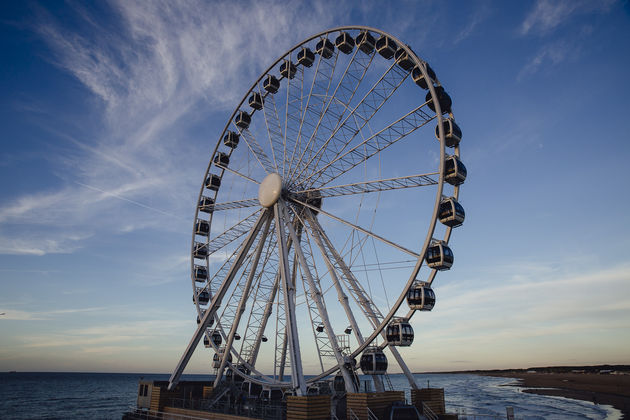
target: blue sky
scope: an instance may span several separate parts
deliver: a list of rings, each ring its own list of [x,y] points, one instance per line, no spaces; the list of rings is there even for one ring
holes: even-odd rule
[[[438,303],[434,311],[414,319],[417,341],[402,353],[416,371],[521,367],[552,364],[630,363],[630,251],[626,161],[630,156],[630,84],[626,76],[630,63],[630,6],[627,1],[538,1],[520,2],[478,1],[318,2],[197,2],[5,3],[0,8],[1,87],[0,234],[0,370],[63,371],[168,372],[173,369],[196,326],[188,272],[190,236],[197,193],[214,141],[238,101],[258,75],[284,51],[308,36],[331,27],[355,23],[380,28],[408,42],[435,70],[454,100],[454,110],[464,134],[461,154],[470,174],[460,196],[467,210],[467,222],[452,235],[456,264],[435,281]],[[206,372],[211,354],[197,350],[187,372]]]

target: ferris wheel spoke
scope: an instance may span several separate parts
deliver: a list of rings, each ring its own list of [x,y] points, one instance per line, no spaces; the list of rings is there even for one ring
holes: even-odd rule
[[[262,104],[262,112],[264,119],[267,132],[267,136],[269,143],[272,157],[276,171],[278,171],[277,146],[277,145],[282,143],[283,134],[281,125],[279,121],[278,113],[274,95],[275,94],[268,92],[263,93],[259,83],[258,88],[258,93],[263,99]]]
[[[258,205],[259,201],[256,199],[246,199],[242,200],[237,200],[228,202],[224,202],[206,206],[206,208],[213,212],[226,210],[230,210],[242,208],[252,207]]]
[[[218,235],[211,240],[208,246],[208,256],[209,256],[222,249],[243,236],[253,228],[256,222],[256,218],[262,211],[259,209],[235,224]]]
[[[310,90],[304,112],[302,113],[295,145],[291,153],[291,157],[288,164],[288,172],[291,173],[294,160],[299,153],[303,137],[309,137],[314,127],[311,119],[317,118],[323,110],[325,106],[325,100],[318,92],[327,92],[331,84],[336,62],[336,58],[332,63],[328,60],[319,55]]]
[[[349,146],[357,135],[369,121],[396,91],[402,84],[409,74],[393,63],[345,118],[332,132],[316,153],[311,157],[303,167],[302,171],[298,174],[298,178],[309,177],[315,172],[320,165],[320,161],[327,162],[333,159]]]
[[[266,154],[262,148],[257,141],[254,135],[247,129],[243,129],[239,132],[241,136],[247,145],[249,150],[261,167],[265,170],[267,174],[277,172],[277,168],[271,160]]]
[[[253,280],[254,280],[259,261],[265,245],[271,221],[271,217],[268,217],[265,225],[262,229],[256,250],[248,272],[246,282],[243,288],[236,312],[232,322],[229,334],[227,338],[225,350],[221,359],[220,366],[215,379],[214,385],[215,387],[219,385],[222,375],[228,361],[228,358],[231,353],[233,343],[249,295]]]
[[[245,175],[238,171],[230,168],[221,164],[216,164],[217,167],[225,171],[229,172],[249,181],[255,184],[259,184],[259,182],[252,178],[246,175]]]
[[[325,215],[335,220],[348,226],[356,231],[361,232],[389,245],[399,250],[415,257],[419,257],[420,255],[396,243],[378,235],[368,230],[361,227],[336,216],[312,205],[301,201],[293,197],[288,197],[291,201],[298,204]]]
[[[436,118],[425,112],[424,108],[428,104],[425,102],[378,132],[370,136],[352,148],[343,153],[336,156],[322,167],[305,179],[303,183],[312,185],[316,182],[321,185],[324,185],[340,176],[395,143],[411,134],[434,119]]]
[[[292,195],[297,197],[314,193],[319,193],[322,198],[359,194],[409,188],[437,185],[439,173],[435,172],[430,173],[391,178],[379,180],[368,181],[342,185],[319,188],[313,188],[292,193]]]
[[[341,76],[338,84],[333,93],[330,97],[322,97],[325,102],[325,107],[317,122],[306,146],[302,152],[289,177],[293,178],[301,164],[305,159],[305,155],[308,151],[306,161],[310,161],[314,151],[320,149],[321,139],[325,138],[333,133],[340,123],[368,69],[374,54],[366,55],[355,49],[349,62]],[[336,59],[340,53],[337,51]],[[294,179],[299,180],[299,175]]]
[[[247,240],[243,243],[235,260],[223,282],[216,293],[213,297],[209,307],[206,311],[189,343],[176,368],[170,378],[168,389],[172,390],[179,379],[182,373],[194,351],[199,341],[203,335],[211,319],[213,319],[222,300],[231,284],[233,279],[241,265],[261,227],[266,218],[271,217],[268,210],[260,213],[258,219],[249,234]]]

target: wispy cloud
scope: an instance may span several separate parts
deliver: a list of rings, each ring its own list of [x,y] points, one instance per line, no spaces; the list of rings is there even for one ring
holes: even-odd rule
[[[604,12],[609,10],[611,6],[617,0],[603,0],[599,1],[579,0],[561,0],[557,1],[547,0],[538,0],[532,10],[527,16],[521,25],[520,32],[523,36],[531,33],[542,34],[546,34],[553,30],[565,22],[574,15],[586,13],[599,12]]]
[[[177,215],[189,214],[207,158],[200,150],[209,151],[213,144],[207,142],[208,135],[192,134],[200,119],[218,110],[226,111],[232,108],[257,75],[283,51],[304,37],[328,25],[334,17],[330,11],[343,12],[322,4],[314,5],[271,1],[223,2],[192,1],[178,4],[157,1],[143,4],[123,0],[101,5],[110,10],[112,19],[99,19],[89,5],[73,4],[72,27],[41,6],[38,10],[38,20],[32,28],[51,49],[53,63],[77,79],[100,102],[92,110],[92,118],[72,132],[61,132],[52,124],[46,127],[53,136],[65,140],[69,146],[47,156],[60,179],[60,185],[52,189],[31,191],[0,204],[0,253],[31,255],[72,252],[81,247],[83,241],[98,232],[127,232],[144,227],[171,230],[187,226]],[[102,125],[95,128],[94,120]]]
[[[470,36],[480,24],[484,22],[490,15],[491,11],[487,4],[485,3],[471,15],[467,23],[455,37],[453,41],[454,45],[459,43]]]

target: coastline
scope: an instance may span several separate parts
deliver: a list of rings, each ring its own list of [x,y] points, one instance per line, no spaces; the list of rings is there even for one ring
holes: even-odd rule
[[[630,419],[630,375],[604,375],[593,373],[528,373],[520,371],[504,371],[500,372],[474,372],[482,376],[502,377],[518,379],[517,383],[505,385],[527,388],[522,392],[552,396],[556,396],[592,402],[596,404],[603,404],[612,406],[622,413],[622,419]]]

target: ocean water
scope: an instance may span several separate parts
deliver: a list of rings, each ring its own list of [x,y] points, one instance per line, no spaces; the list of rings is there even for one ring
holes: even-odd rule
[[[138,380],[142,377],[155,380],[167,380],[169,375],[163,374],[58,373],[18,373],[0,373],[0,419],[121,419],[123,413],[135,405]],[[455,374],[416,375],[418,385],[445,388],[447,411],[469,414],[495,414],[505,418],[506,406],[514,407],[516,418],[525,420],[544,419],[618,419],[621,413],[607,406],[598,406],[588,402],[522,393],[519,387],[501,386],[514,381],[509,379]],[[390,375],[394,388],[409,390],[409,384],[403,375]],[[195,380],[208,379],[203,375],[186,375],[181,379]],[[476,417],[482,419],[489,417]]]

